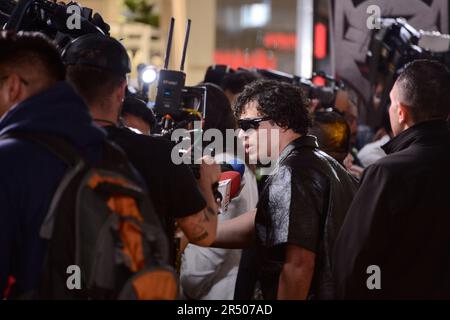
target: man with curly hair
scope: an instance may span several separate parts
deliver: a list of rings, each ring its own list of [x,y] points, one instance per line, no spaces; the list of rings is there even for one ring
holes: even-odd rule
[[[240,133],[250,160],[261,160],[275,155],[265,150],[275,150],[279,155],[276,160],[276,170],[268,178],[255,211],[226,222],[219,225],[217,241],[213,246],[237,248],[254,244],[258,251],[258,275],[264,299],[334,299],[334,283],[331,270],[332,265],[331,253],[334,242],[357,187],[357,183],[338,162],[323,152],[319,151],[316,138],[306,135],[311,124],[307,108],[309,103],[301,89],[292,85],[274,81],[260,80],[249,85],[239,97],[234,107],[235,115],[239,120]]]

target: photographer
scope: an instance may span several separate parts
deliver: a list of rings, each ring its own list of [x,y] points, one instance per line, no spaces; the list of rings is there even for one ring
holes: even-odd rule
[[[170,239],[174,239],[174,219],[191,242],[206,247],[214,241],[216,233],[218,208],[212,190],[212,186],[219,181],[220,170],[217,165],[209,165],[205,163],[200,166],[200,178],[198,187],[190,168],[185,165],[175,165],[171,159],[172,143],[164,139],[136,134],[129,130],[118,127],[120,113],[125,96],[126,82],[126,75],[130,70],[130,61],[126,51],[120,42],[111,38],[99,35],[91,34],[79,38],[68,47],[64,55],[64,59],[67,66],[67,80],[84,99],[87,103],[95,122],[106,130],[109,138],[123,148],[132,163],[144,178],[149,190],[150,196],[166,230]],[[174,246],[172,242],[171,255],[174,261]]]

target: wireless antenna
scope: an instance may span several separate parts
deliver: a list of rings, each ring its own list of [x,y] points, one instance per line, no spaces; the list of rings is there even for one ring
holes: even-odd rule
[[[184,68],[187,51],[188,44],[189,40],[191,24],[191,19],[188,19],[186,29],[185,39],[184,44],[182,55],[182,57],[180,69],[182,71],[184,71]]]
[[[173,36],[175,19],[172,17],[170,24],[164,69],[160,70],[158,84],[158,89],[155,104],[155,111],[158,116],[170,115],[174,121],[178,121],[184,117],[183,103],[184,95],[183,90],[185,87],[186,75],[184,72],[184,68],[190,32],[191,20],[188,20],[181,63],[181,71],[168,70]]]
[[[164,67],[164,69],[168,69],[169,65],[170,56],[171,52],[171,48],[173,39],[173,35],[174,29],[175,19],[172,17],[170,22],[168,38],[166,53]]]

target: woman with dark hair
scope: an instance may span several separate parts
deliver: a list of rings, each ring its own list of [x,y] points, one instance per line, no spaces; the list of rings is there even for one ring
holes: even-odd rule
[[[208,300],[232,300],[234,296],[235,285],[241,256],[241,250],[205,248],[189,244],[185,250],[182,260],[180,276],[183,292],[186,298]],[[238,143],[233,134],[233,141],[227,141],[227,130],[236,130],[236,122],[229,101],[221,89],[213,84],[203,84],[207,89],[206,114],[203,127],[204,131],[215,129],[221,133],[223,138],[223,149],[213,152],[215,161],[220,164],[231,165],[235,168],[239,166],[241,175],[241,190],[238,196],[231,200],[226,211],[219,215],[219,223],[234,218],[255,208],[258,200],[258,195],[256,179],[251,169],[246,165],[244,160],[236,157],[235,147],[230,148]],[[206,142],[205,147],[210,143]]]
[[[206,131],[210,129],[217,129],[222,133],[223,137],[226,137],[226,130],[233,130],[237,129],[237,123],[232,110],[230,103],[227,98],[222,89],[218,86],[214,84],[209,83],[205,83],[200,85],[207,88],[206,116],[204,122],[203,130]],[[226,142],[224,138],[224,143]]]

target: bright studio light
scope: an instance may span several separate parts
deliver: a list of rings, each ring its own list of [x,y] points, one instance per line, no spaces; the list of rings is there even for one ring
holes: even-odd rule
[[[141,76],[142,82],[146,84],[150,84],[154,82],[156,80],[157,76],[157,71],[155,68],[151,67],[146,67],[142,72]]]

